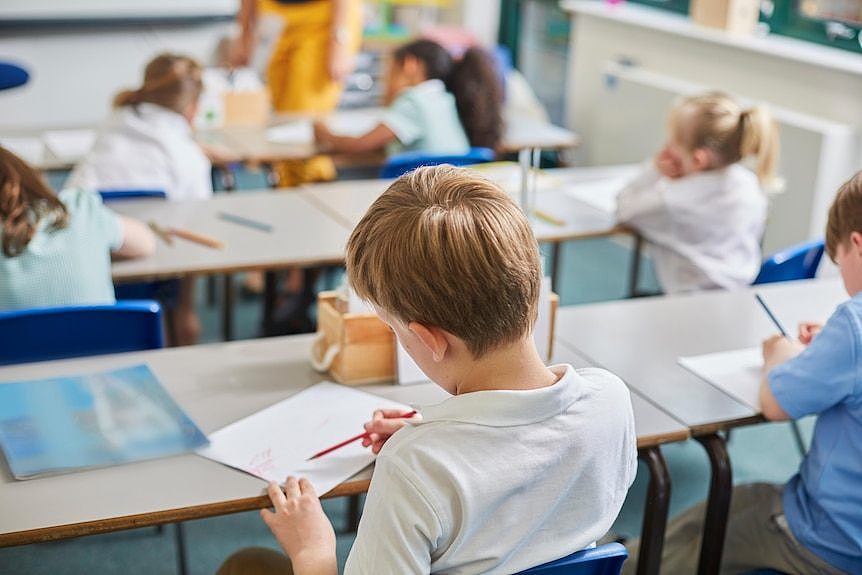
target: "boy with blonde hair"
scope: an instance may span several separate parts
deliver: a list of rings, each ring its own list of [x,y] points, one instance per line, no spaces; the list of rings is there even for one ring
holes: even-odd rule
[[[538,246],[528,222],[516,204],[494,184],[466,169],[438,166],[419,169],[396,180],[370,208],[353,233],[347,246],[347,272],[355,291],[373,305],[423,371],[453,396],[437,405],[420,408],[421,418],[397,421],[378,411],[365,427],[372,434],[366,445],[379,455],[356,539],[344,573],[472,573],[509,574],[571,554],[601,538],[613,523],[636,473],[636,443],[629,394],[621,380],[599,369],[575,370],[569,365],[545,366],[535,347],[531,333],[536,317],[541,272]],[[284,492],[274,483],[268,490],[276,511],[262,510],[263,517],[291,560],[296,574],[336,574],[335,536],[312,488],[306,481],[288,477]],[[258,551],[259,565],[288,563]],[[222,573],[233,573],[238,560],[229,560]]]
[[[761,410],[766,419],[778,421],[818,415],[810,449],[797,472],[784,486],[764,483],[736,486],[733,491],[721,569],[722,574],[742,573],[765,567],[789,574],[821,574],[862,573],[862,378],[862,190],[862,172],[858,173],[840,188],[830,209],[826,232],[826,251],[838,266],[850,300],[839,306],[825,325],[801,323],[798,342],[777,334],[763,342],[764,371],[760,391]],[[668,526],[661,569],[667,573],[696,573],[704,504],[683,513]]]

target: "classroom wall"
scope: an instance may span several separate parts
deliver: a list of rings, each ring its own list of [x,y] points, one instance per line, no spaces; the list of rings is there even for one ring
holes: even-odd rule
[[[654,72],[722,89],[754,99],[854,126],[862,134],[862,57],[833,49],[814,46],[808,51],[802,43],[790,41],[723,41],[721,33],[697,28],[687,23],[669,27],[677,30],[660,29],[645,17],[651,9],[629,4],[610,11],[599,2],[563,1],[564,8],[572,11],[573,22],[569,63],[570,68],[566,116],[567,124],[582,136],[583,146],[575,153],[577,163],[590,163],[591,143],[604,136],[591,130],[591,112],[602,92],[603,67],[607,61],[627,61]],[[862,167],[862,147],[857,144],[854,156]],[[792,53],[794,45],[799,46],[798,57],[783,57]],[[654,137],[650,135],[627,134],[629,138]]]
[[[0,38],[0,58],[21,63],[31,72],[31,83],[21,88],[0,93],[0,128],[85,125],[100,121],[108,113],[113,94],[123,88],[136,86],[140,81],[144,64],[157,53],[167,50],[189,54],[203,61],[210,61],[218,39],[230,30],[231,22],[218,23],[105,27],[84,27],[69,25],[59,28],[32,29],[19,31],[4,30]]]

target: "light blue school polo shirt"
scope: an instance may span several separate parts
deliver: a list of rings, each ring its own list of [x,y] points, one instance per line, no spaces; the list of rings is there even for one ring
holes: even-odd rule
[[[446,88],[442,81],[436,79],[426,81],[402,91],[386,111],[381,121],[394,133],[398,140],[386,148],[388,154],[419,150],[431,153],[460,154],[469,151],[469,143],[459,118],[454,97]]]
[[[110,251],[118,249],[122,243],[122,228],[117,215],[103,205],[100,196],[95,193],[71,189],[60,192],[59,197],[68,210],[67,227],[53,231],[48,229],[50,221],[40,220],[37,232],[21,254],[9,258],[0,251],[0,310],[61,305],[94,304],[109,304],[115,301],[111,272]]]
[[[862,292],[840,306],[805,351],[797,357],[773,369],[769,374],[769,386],[783,410],[794,419],[811,414],[818,414],[810,451],[802,462],[799,472],[786,484],[783,499],[785,516],[796,538],[809,549],[829,563],[850,573],[862,573]]]

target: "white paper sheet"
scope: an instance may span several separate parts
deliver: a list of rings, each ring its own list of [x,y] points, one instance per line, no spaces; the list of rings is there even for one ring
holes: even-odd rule
[[[743,349],[688,357],[680,357],[678,363],[703,379],[746,404],[759,411],[759,387],[761,378],[762,358],[762,352],[760,347]]]
[[[0,145],[13,153],[26,162],[32,165],[37,166],[42,163],[44,154],[44,143],[37,137],[5,137],[0,140]]]
[[[82,158],[91,148],[96,138],[96,131],[87,129],[77,129],[73,130],[58,130],[48,131],[43,134],[43,140],[48,147],[57,158],[64,161],[76,162]]]
[[[571,186],[567,186],[566,194],[580,201],[596,208],[606,213],[614,214],[616,210],[617,197],[624,187],[630,180],[632,174],[627,174],[612,178],[573,183]]]
[[[363,423],[369,420],[374,410],[380,408],[411,410],[408,406],[331,382],[323,382],[306,389],[285,400],[229,425],[210,435],[210,446],[197,452],[201,455],[269,481],[283,482],[288,475],[303,476],[311,482],[319,495],[327,492],[373,462],[375,456],[357,441],[312,461],[306,460],[313,454],[363,432]]]
[[[266,137],[269,142],[286,144],[305,145],[310,145],[314,139],[311,120],[298,120],[269,128],[266,132]]]

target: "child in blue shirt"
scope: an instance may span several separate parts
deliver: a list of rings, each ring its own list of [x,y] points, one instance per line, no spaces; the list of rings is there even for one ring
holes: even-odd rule
[[[315,137],[318,144],[332,151],[361,153],[385,149],[388,154],[410,151],[459,154],[467,152],[470,146],[496,148],[501,136],[503,123],[501,116],[502,91],[499,77],[491,57],[479,48],[471,48],[456,62],[442,46],[430,40],[423,39],[406,44],[393,53],[384,102],[387,109],[379,124],[364,135],[357,137],[333,135],[322,121],[314,124]]]
[[[825,325],[801,324],[798,342],[776,334],[763,343],[764,375],[760,390],[761,410],[766,419],[778,421],[818,415],[811,446],[798,471],[785,485],[753,484],[733,488],[721,573],[739,573],[767,567],[788,574],[821,574],[862,573],[862,171],[841,187],[830,210],[826,233],[826,250],[839,269],[850,300],[839,306]],[[673,521],[668,527],[662,569],[668,573],[696,573],[704,505],[699,505]]]

